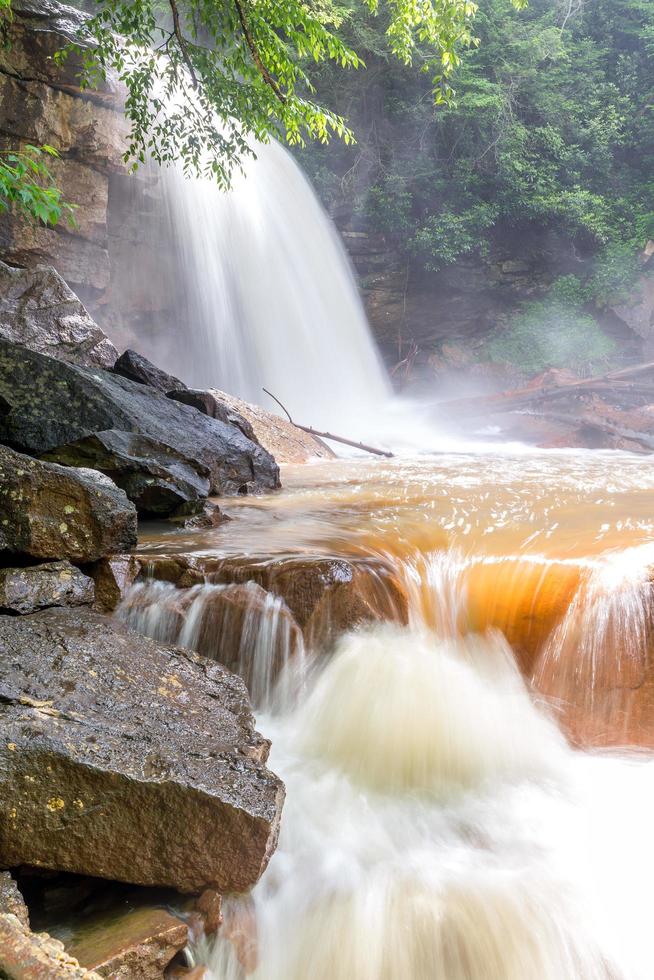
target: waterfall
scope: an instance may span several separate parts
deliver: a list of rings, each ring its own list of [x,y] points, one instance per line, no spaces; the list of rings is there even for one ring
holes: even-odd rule
[[[225,585],[201,584],[188,589],[178,589],[167,582],[146,581],[137,583],[128,590],[116,615],[134,629],[159,641],[186,647],[217,661],[240,675],[248,687],[254,706],[281,707],[296,699],[306,669],[303,637],[284,601],[252,582]]]
[[[298,421],[346,434],[367,429],[390,398],[390,386],[367,323],[346,253],[334,228],[308,182],[288,151],[275,141],[256,147],[256,159],[248,159],[235,175],[231,192],[223,193],[211,179],[186,178],[178,165],[159,172],[175,246],[176,291],[185,308],[186,322],[173,342],[171,366],[194,386],[217,387],[274,410],[274,405],[261,390],[265,386],[284,402]]]

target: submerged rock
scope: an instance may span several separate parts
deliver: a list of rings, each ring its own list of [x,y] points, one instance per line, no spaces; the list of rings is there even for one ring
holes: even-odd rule
[[[198,510],[210,490],[209,469],[200,463],[196,463],[163,443],[133,432],[105,430],[59,447],[43,454],[43,459],[72,466],[83,466],[101,471],[111,478],[126,494],[142,516],[167,516],[176,512],[181,505],[192,504]]]
[[[155,389],[109,372],[93,370],[59,362],[45,356],[0,340],[0,440],[32,455],[39,455],[107,430],[131,432],[163,445],[198,471],[205,466],[209,470],[210,492],[232,494],[278,488],[280,471],[271,455],[248,439],[234,426],[208,417],[194,409],[170,399]],[[162,456],[153,461],[165,468],[167,460]]]
[[[63,561],[19,568],[0,569],[0,611],[9,611],[25,614],[49,607],[91,605],[94,600],[94,585],[93,580],[67,561]]]
[[[179,379],[165,372],[150,361],[144,356],[133,350],[127,349],[117,360],[113,367],[114,372],[135,381],[152,387],[164,393],[184,390],[188,387]]]
[[[18,344],[60,360],[73,362],[84,366],[111,367],[118,355],[113,345],[89,315],[79,299],[52,266],[37,266],[31,269],[14,269],[0,261],[0,338]]]
[[[171,516],[171,520],[178,523],[185,529],[189,530],[208,529],[214,528],[230,521],[230,517],[222,511],[218,505],[210,501],[204,501],[201,511],[195,512],[196,508],[183,503]]]
[[[187,924],[161,907],[147,905],[133,909],[126,900],[122,905],[95,916],[93,921],[87,922],[65,943],[67,951],[83,966],[101,976],[117,980],[161,980],[165,969],[178,952],[187,945],[189,932]]]
[[[324,646],[340,633],[366,622],[383,621],[408,622],[408,598],[391,565],[381,559],[349,560],[307,555],[297,557],[273,556],[262,558],[235,556],[216,558],[201,556],[139,554],[134,556],[141,569],[141,577],[173,583],[180,591],[202,584],[257,584],[266,592],[282,598],[310,647]]]
[[[65,559],[75,562],[92,562],[110,553],[127,551],[136,545],[137,538],[137,517],[135,508],[120,489],[104,475],[93,470],[69,468],[32,459],[0,445],[0,557],[3,552],[39,560]]]
[[[52,609],[32,616],[0,618],[0,717],[4,734],[0,747],[0,791],[4,816],[0,829],[0,864],[14,866],[23,864],[193,892],[209,886],[220,891],[246,891],[259,879],[276,845],[284,786],[264,765],[269,745],[256,733],[244,683],[218,664],[181,649],[161,645],[91,611]]]

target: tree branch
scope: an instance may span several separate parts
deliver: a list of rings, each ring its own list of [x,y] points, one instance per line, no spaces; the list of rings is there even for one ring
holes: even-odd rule
[[[188,50],[186,40],[181,29],[179,15],[176,0],[169,0],[169,4],[172,11],[174,34],[177,39],[183,59],[190,74],[194,88],[198,89],[198,81]]]
[[[284,105],[287,101],[285,96],[263,62],[248,24],[244,8],[241,0],[234,0],[242,30],[253,60],[259,72],[264,80],[271,88],[280,102]]]
[[[298,429],[318,438],[331,440],[372,454],[389,458],[394,458],[394,453],[384,450],[325,431],[320,431],[308,426],[305,426],[295,422],[286,408],[280,400],[267,389],[263,387],[263,391],[273,399],[285,413],[290,423]]]

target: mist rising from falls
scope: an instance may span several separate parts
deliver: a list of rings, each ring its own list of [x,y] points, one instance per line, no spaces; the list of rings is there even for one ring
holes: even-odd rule
[[[261,392],[264,386],[274,393],[300,422],[346,434],[369,431],[372,422],[390,399],[390,384],[372,338],[344,248],[308,182],[288,151],[275,142],[256,146],[257,159],[246,159],[243,173],[235,172],[232,190],[224,194],[210,179],[186,179],[178,166],[160,172],[176,253],[176,288],[186,307],[186,322],[180,326],[178,339],[171,338],[178,373],[197,387],[217,387],[274,410],[274,404]]]

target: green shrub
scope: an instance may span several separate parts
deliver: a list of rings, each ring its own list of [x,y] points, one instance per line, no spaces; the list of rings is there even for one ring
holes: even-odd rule
[[[575,306],[561,301],[538,301],[530,304],[520,313],[513,318],[508,327],[496,333],[487,344],[485,352],[491,360],[510,363],[529,374],[534,374],[551,367],[566,367],[581,373],[592,373],[606,366],[615,350],[615,343],[604,334],[595,320]]]

